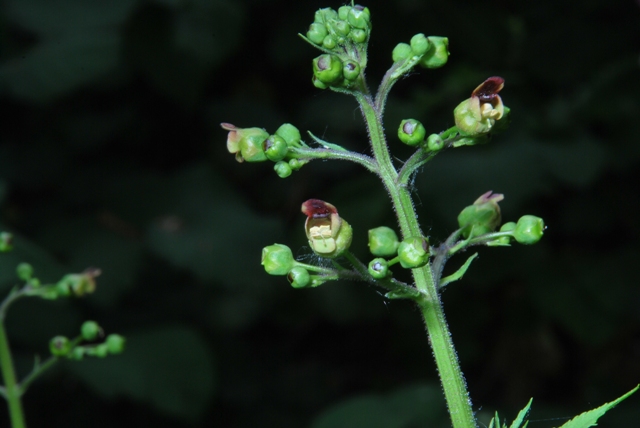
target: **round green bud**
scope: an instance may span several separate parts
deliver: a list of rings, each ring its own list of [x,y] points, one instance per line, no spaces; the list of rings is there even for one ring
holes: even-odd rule
[[[307,38],[315,44],[320,45],[322,44],[325,37],[327,36],[328,32],[325,25],[321,23],[315,22],[311,24],[307,33]]]
[[[501,221],[501,211],[498,202],[504,199],[503,194],[494,194],[490,191],[482,195],[471,205],[464,208],[458,216],[458,223],[460,228],[465,229],[462,234],[465,238],[477,236],[492,232],[498,227]]]
[[[338,16],[340,20],[347,20],[348,15],[350,10],[351,10],[351,6],[348,6],[344,5],[346,6],[341,6],[338,10]]]
[[[258,128],[249,128],[244,130],[245,132],[239,144],[240,152],[242,159],[248,162],[259,162],[267,160],[267,158],[264,152],[263,147],[264,140],[268,138],[269,134],[264,129]]]
[[[333,28],[334,28],[336,33],[342,36],[347,36],[351,30],[351,27],[348,22],[347,22],[343,20],[339,20],[334,23]]]
[[[109,348],[107,344],[106,343],[102,343],[95,346],[84,348],[86,349],[86,353],[88,356],[92,356],[100,358],[105,358],[109,353]]]
[[[289,177],[292,173],[292,169],[288,162],[282,161],[278,161],[274,166],[274,170],[279,177],[281,178],[285,178]]]
[[[387,260],[380,258],[375,258],[369,263],[368,267],[368,271],[371,276],[376,279],[382,279],[388,276],[390,272]]]
[[[343,78],[343,64],[339,57],[335,55],[324,54],[314,59],[313,64],[314,76],[323,83],[329,85]]]
[[[322,46],[325,48],[330,50],[334,49],[337,45],[337,41],[336,40],[332,35],[328,35],[323,39]]]
[[[283,138],[289,146],[293,146],[297,145],[301,140],[301,135],[299,129],[293,125],[288,123],[285,123],[276,130],[275,134]]]
[[[272,135],[263,142],[263,150],[267,158],[272,161],[277,162],[285,158],[289,148],[287,142],[281,137],[277,135]]]
[[[426,130],[420,121],[413,119],[404,119],[401,123],[398,129],[398,136],[401,141],[406,144],[410,146],[415,146],[422,142],[426,135]]]
[[[429,248],[427,240],[423,237],[411,237],[404,240],[399,244],[398,251],[398,260],[403,268],[417,268],[423,266],[428,262],[430,254],[429,253]]]
[[[338,15],[336,11],[330,8],[324,8],[317,11],[316,12],[314,16],[314,22],[324,23],[331,20],[335,19],[339,16]]]
[[[440,135],[438,134],[431,134],[427,139],[427,148],[431,151],[437,152],[444,148],[444,142]]]
[[[33,271],[33,267],[28,263],[23,263],[25,262],[18,264],[16,270],[18,278],[19,278],[24,281],[28,281],[32,279]]]
[[[353,81],[358,78],[360,74],[361,68],[358,62],[351,60],[345,60],[343,67],[343,73],[344,77],[348,80]]]
[[[396,233],[393,229],[384,226],[383,226],[368,230],[368,244],[370,252],[375,256],[388,257],[396,254],[400,242]]]
[[[293,158],[291,159],[290,159],[288,163],[291,169],[295,171],[296,170],[298,170],[307,163],[299,159]]]
[[[449,43],[448,38],[444,37],[431,36],[427,38],[432,46],[419,62],[422,67],[432,69],[441,67],[445,65],[449,56],[448,45]]]
[[[519,219],[513,232],[514,237],[518,243],[529,245],[536,243],[540,240],[544,233],[545,227],[543,219],[539,217],[531,215],[525,215]]]
[[[365,42],[367,39],[367,33],[365,30],[359,29],[352,29],[350,33],[349,32],[349,36],[353,42],[358,43],[360,44]]]
[[[263,265],[266,272],[271,275],[286,275],[296,264],[291,249],[285,245],[281,244],[274,244],[263,248],[261,263]]]
[[[308,286],[311,282],[311,276],[308,271],[308,270],[300,266],[298,266],[291,269],[287,275],[287,279],[288,279],[292,287],[297,288],[303,288]]]
[[[354,27],[361,29],[370,29],[370,12],[368,8],[358,5],[356,5],[350,9],[347,15],[347,19],[350,24]]]
[[[123,352],[126,344],[126,339],[122,336],[118,334],[111,334],[107,336],[104,343],[108,346],[107,347],[110,354],[119,354]]]
[[[514,222],[506,222],[508,223],[504,223],[500,228],[500,232],[510,232],[516,229],[516,223]]]
[[[83,339],[87,341],[91,341],[96,340],[97,337],[102,334],[102,330],[98,323],[94,321],[85,321],[81,327],[81,335]]]
[[[82,347],[83,346],[79,346],[74,348],[73,348],[70,353],[66,355],[68,357],[67,358],[78,361],[83,360],[84,357],[86,353],[86,348]]]
[[[7,252],[12,250],[13,235],[7,232],[1,232],[0,235],[0,252]]]
[[[414,55],[424,55],[430,49],[431,45],[429,41],[422,32],[413,36],[410,41],[410,46],[412,51]]]
[[[403,61],[409,58],[413,55],[412,49],[410,45],[405,43],[400,43],[396,45],[392,52],[392,61],[397,62]]]
[[[63,336],[55,336],[50,340],[49,345],[50,351],[53,356],[61,357],[68,355],[72,348],[72,343],[67,337]]]

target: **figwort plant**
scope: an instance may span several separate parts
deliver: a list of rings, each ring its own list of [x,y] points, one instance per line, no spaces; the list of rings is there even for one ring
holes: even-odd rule
[[[297,261],[287,245],[277,244],[266,246],[262,252],[262,264],[268,274],[286,276],[294,288],[316,287],[333,280],[346,279],[365,281],[386,290],[386,299],[413,299],[423,316],[453,426],[457,428],[477,427],[471,402],[445,318],[440,298],[441,288],[462,277],[477,254],[471,255],[457,272],[443,278],[443,268],[450,257],[473,246],[508,246],[513,242],[527,245],[534,244],[542,238],[545,228],[543,220],[533,215],[524,215],[516,221],[502,223],[499,203],[504,196],[488,191],[459,213],[457,229],[440,245],[432,245],[420,229],[411,195],[410,182],[419,169],[443,150],[485,143],[508,127],[510,112],[499,95],[504,85],[504,79],[493,75],[480,84],[453,111],[455,126],[438,133],[428,134],[422,123],[412,118],[401,121],[396,135],[402,143],[415,148],[415,152],[400,165],[394,164],[383,128],[383,114],[388,95],[394,84],[417,67],[431,69],[445,66],[449,55],[449,43],[446,37],[417,34],[407,43],[399,43],[392,52],[393,64],[384,76],[376,93],[371,93],[366,82],[367,48],[371,30],[370,9],[353,3],[336,9],[327,8],[318,10],[306,34],[300,37],[324,53],[313,60],[313,84],[320,89],[327,89],[355,97],[366,123],[372,156],[362,154],[323,140],[310,133],[311,145],[304,142],[298,129],[290,124],[283,124],[272,134],[258,127],[241,128],[228,123],[220,124],[228,132],[227,147],[239,162],[273,161],[276,175],[286,178],[314,159],[331,159],[355,162],[378,176],[389,194],[399,227],[399,233],[385,225],[368,231],[369,248],[373,258],[365,263],[348,251],[352,238],[352,226],[339,215],[337,207],[325,201],[311,198],[302,204],[302,213],[307,216],[304,227],[312,252],[330,261],[319,266]],[[618,399],[583,414],[564,424],[565,428],[588,427],[594,425],[600,416],[635,391],[638,387]],[[392,269],[410,269],[413,282],[407,283],[394,278]],[[525,420],[531,401],[512,423],[511,428],[526,426]],[[496,414],[489,427],[502,427]]]
[[[25,262],[17,266],[17,276],[22,283],[14,287],[0,304],[0,369],[5,384],[0,387],[0,393],[7,401],[12,428],[27,428],[21,399],[29,386],[35,379],[62,359],[81,360],[86,356],[103,358],[111,354],[119,354],[124,351],[125,339],[117,334],[111,334],[105,337],[102,328],[94,321],[85,321],[82,325],[78,336],[71,339],[61,335],[53,337],[49,343],[51,356],[42,362],[36,355],[33,370],[19,382],[16,373],[5,327],[5,320],[9,306],[20,298],[29,296],[52,300],[64,297],[80,297],[94,292],[96,288],[95,278],[100,274],[100,270],[91,268],[77,274],[68,274],[55,284],[41,284],[40,280],[33,276],[34,272],[33,267]],[[0,236],[0,253],[12,250],[12,236],[4,231]]]

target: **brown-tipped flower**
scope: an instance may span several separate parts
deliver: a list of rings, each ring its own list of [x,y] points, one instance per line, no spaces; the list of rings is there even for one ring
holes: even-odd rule
[[[319,199],[311,199],[306,201],[302,205],[301,210],[303,214],[307,215],[307,219],[305,222],[305,231],[311,247],[314,252],[322,257],[333,258],[338,256],[348,249],[351,243],[352,237],[352,228],[345,220],[340,217],[335,206]]]
[[[230,153],[235,155],[236,160],[239,162],[247,161],[248,162],[258,162],[267,160],[263,147],[263,142],[270,136],[265,130],[260,128],[239,128],[229,123],[221,123],[221,127],[225,130],[229,131],[227,138],[227,148]]]
[[[505,110],[502,100],[498,94],[504,85],[504,79],[498,76],[494,76],[487,79],[473,91],[471,97],[458,105],[454,111],[454,116],[457,127],[462,135],[469,136],[475,136],[489,132],[498,120],[504,116]]]

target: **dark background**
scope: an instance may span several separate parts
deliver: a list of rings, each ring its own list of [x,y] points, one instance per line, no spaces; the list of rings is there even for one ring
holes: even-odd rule
[[[102,267],[97,293],[82,300],[47,302],[30,298],[13,305],[6,321],[21,376],[30,370],[34,354],[47,355],[47,340],[57,334],[76,335],[82,320],[96,319],[107,331],[126,335],[129,349],[121,356],[61,364],[32,386],[24,400],[29,426],[104,427],[448,427],[432,357],[418,311],[408,302],[388,301],[363,283],[330,283],[313,290],[293,290],[284,279],[266,276],[259,263],[261,247],[277,242],[289,245],[298,257],[308,258],[299,203],[312,197],[331,201],[355,229],[354,251],[366,260],[366,230],[379,225],[396,226],[383,186],[361,168],[338,162],[314,162],[284,181],[276,176],[270,163],[239,165],[226,151],[222,122],[274,131],[284,121],[356,151],[368,152],[366,136],[356,103],[346,96],[316,89],[311,86],[311,59],[319,54],[295,35],[306,30],[317,8],[342,5],[317,2],[190,0],[6,0],[0,14],[0,188],[2,229],[16,233],[15,251],[0,257],[0,286],[4,295],[16,282],[15,267],[20,261],[32,262],[41,281],[53,282],[67,272]],[[432,133],[453,125],[452,109],[487,77],[500,74],[507,81],[501,97],[514,113],[510,130],[484,146],[447,151],[436,158],[415,181],[417,209],[425,231],[438,243],[456,227],[456,214],[487,190],[504,193],[503,220],[511,221],[526,213],[540,215],[549,226],[543,240],[533,247],[485,248],[464,279],[443,291],[443,302],[475,408],[484,423],[497,408],[510,421],[533,395],[532,428],[559,426],[569,417],[622,395],[640,382],[640,294],[638,283],[640,124],[640,3],[629,0],[507,2],[389,0],[369,2],[373,24],[367,73],[372,88],[391,64],[390,50],[419,32],[450,37],[451,58],[443,69],[417,72],[396,85],[387,106],[386,123],[394,155],[403,160],[409,153],[393,135],[400,119],[414,116]],[[633,396],[600,421],[599,427],[633,426],[640,417],[640,397]],[[458,256],[448,269],[465,261]]]

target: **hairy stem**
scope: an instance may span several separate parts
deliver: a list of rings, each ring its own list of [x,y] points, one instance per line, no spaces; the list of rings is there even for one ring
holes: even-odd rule
[[[477,427],[464,379],[445,318],[437,287],[430,264],[412,270],[416,287],[422,295],[416,300],[422,313],[444,391],[450,415],[454,428],[473,428]],[[422,235],[412,200],[407,188],[398,182],[398,173],[392,163],[383,130],[381,113],[386,93],[374,103],[368,95],[355,93],[367,125],[373,152],[379,167],[378,173],[391,198],[398,220],[403,238]]]
[[[4,323],[4,319],[0,319],[0,368],[4,381],[6,398],[8,403],[11,424],[12,428],[26,428],[26,425],[20,397],[21,393],[20,388],[16,380],[16,376]]]

